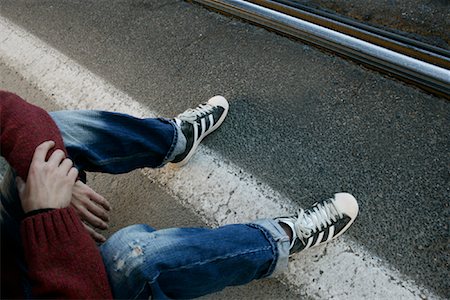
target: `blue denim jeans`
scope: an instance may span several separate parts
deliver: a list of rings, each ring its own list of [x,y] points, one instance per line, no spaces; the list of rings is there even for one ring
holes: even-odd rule
[[[189,299],[219,291],[228,286],[240,285],[281,272],[287,265],[289,249],[289,239],[284,231],[275,220],[259,220],[249,224],[240,224],[226,225],[215,229],[197,228],[177,228],[156,230],[147,225],[133,225],[120,230],[111,237],[100,247],[115,298],[147,299],[150,295],[153,299]]]
[[[85,110],[77,111],[61,111],[49,113],[59,128],[63,138],[65,146],[71,158],[76,164],[78,168],[84,171],[100,172],[114,174],[125,173],[138,168],[148,167],[152,168],[161,167],[184,150],[186,142],[181,132],[172,120],[160,118],[150,118],[142,119],[124,114],[112,112]]]
[[[115,298],[147,298],[151,296],[158,299],[177,298],[192,298],[218,291],[228,286],[243,284],[278,273],[287,267],[289,248],[289,238],[277,222],[269,219],[256,221],[249,224],[239,224],[223,226],[215,229],[193,228],[179,228],[156,230],[146,225],[133,225],[120,230],[110,237],[100,248]],[[140,119],[124,114],[98,111],[59,111],[51,114],[60,130],[70,157],[80,170],[118,174],[144,167],[161,167],[184,149],[186,142],[178,127],[170,120],[150,118]],[[2,226],[6,216],[14,221],[13,230],[17,230],[21,214],[20,203],[17,196],[13,174],[10,170],[2,185]]]

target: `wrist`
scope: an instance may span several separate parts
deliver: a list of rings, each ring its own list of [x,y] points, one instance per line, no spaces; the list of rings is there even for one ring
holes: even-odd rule
[[[26,212],[24,216],[23,215],[23,219],[42,213],[48,212],[54,210],[54,208],[44,208],[40,209],[37,209]]]
[[[23,205],[23,210],[25,214],[27,214],[33,211],[46,210],[50,210],[62,208],[62,207],[57,205],[57,204],[42,203],[38,203],[31,201],[30,201],[29,205]]]

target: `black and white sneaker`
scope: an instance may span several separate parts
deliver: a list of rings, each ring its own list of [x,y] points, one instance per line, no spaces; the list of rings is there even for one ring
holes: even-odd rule
[[[290,247],[290,255],[319,245],[328,242],[344,233],[351,225],[354,221],[358,213],[358,204],[356,200],[351,194],[345,193],[337,193],[333,199],[324,200],[316,204],[312,207],[304,210],[300,210],[297,216],[275,218],[281,223],[288,225],[292,231],[292,239]]]
[[[200,143],[206,136],[218,128],[223,122],[228,112],[229,105],[226,99],[221,96],[215,96],[204,103],[193,109],[189,109],[178,115],[175,119],[176,124],[180,127],[186,139],[186,150],[182,153],[176,156],[171,162],[179,166],[185,165],[192,156]]]

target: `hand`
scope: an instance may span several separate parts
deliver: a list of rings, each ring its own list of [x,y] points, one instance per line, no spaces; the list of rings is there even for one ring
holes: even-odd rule
[[[86,224],[84,224],[86,228],[94,240],[98,242],[103,242],[106,240],[104,236],[98,233],[87,224],[91,225],[92,227],[104,230],[108,228],[107,222],[109,221],[109,216],[108,214],[111,209],[109,202],[103,197],[81,181],[77,180],[73,188],[72,193],[71,204],[76,210],[81,218]]]
[[[38,209],[55,208],[63,208],[69,206],[73,187],[78,174],[78,169],[74,168],[71,160],[67,158],[62,150],[55,150],[46,162],[46,156],[50,149],[56,144],[52,141],[47,141],[38,146],[35,150],[29,171],[26,184],[20,177],[16,177],[17,186],[23,209],[25,213]]]

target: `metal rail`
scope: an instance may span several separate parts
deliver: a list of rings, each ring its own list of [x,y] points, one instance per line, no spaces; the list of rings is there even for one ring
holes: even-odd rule
[[[250,2],[313,23],[363,40],[430,63],[449,69],[450,67],[450,51],[437,47],[385,30],[359,22],[353,19],[303,5],[291,0],[247,0]]]
[[[274,1],[252,1],[256,2],[265,2],[266,6],[258,5],[249,1],[237,0],[195,0],[193,1],[211,8],[258,24],[268,28],[311,43],[353,59],[386,73],[390,74],[417,85],[431,92],[450,99],[450,71],[448,67],[450,59],[445,56],[446,52],[435,53],[432,48],[421,48],[409,45],[403,45],[398,41],[389,42],[385,36],[378,36],[374,33],[366,34],[366,41],[360,38],[364,33],[361,29],[356,36],[333,29],[311,22],[314,19],[305,20],[297,16],[292,16],[268,7],[267,3]],[[383,46],[374,43],[373,36],[384,42]],[[399,46],[408,51],[399,51]],[[323,16],[316,16],[323,20]],[[311,12],[306,12],[311,16]]]

